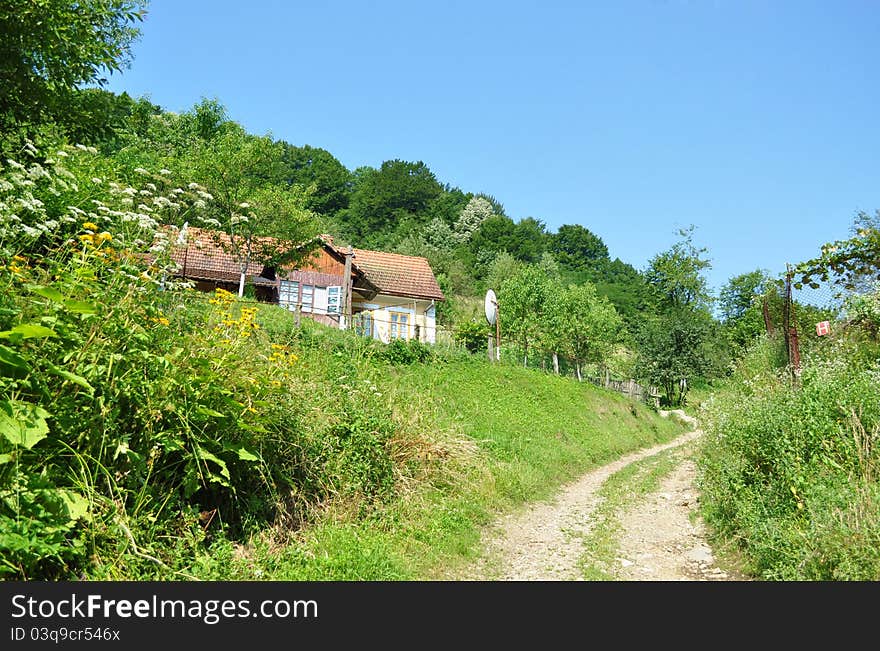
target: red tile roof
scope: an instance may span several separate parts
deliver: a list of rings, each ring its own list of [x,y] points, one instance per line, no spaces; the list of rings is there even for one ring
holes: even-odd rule
[[[383,294],[424,299],[445,300],[428,261],[423,257],[410,256],[355,248],[352,264],[355,272],[359,271]],[[188,278],[238,282],[240,270],[236,257],[225,249],[229,243],[229,237],[225,233],[192,227],[188,227],[187,246],[175,247],[171,257],[179,265],[181,274]],[[260,276],[263,270],[263,264],[251,262],[245,274],[250,278]],[[322,236],[323,240],[335,251],[344,257],[347,248],[335,246],[332,237]]]
[[[353,264],[363,271],[368,279],[380,289],[380,293],[390,295],[426,299],[445,300],[427,258],[354,248]]]
[[[179,266],[181,275],[187,278],[202,280],[216,280],[230,282],[238,282],[240,275],[240,265],[235,256],[228,252],[229,238],[225,233],[191,227],[187,229],[187,246],[178,246],[173,249],[171,257]],[[248,266],[246,273],[247,277],[260,276],[264,265],[252,262]]]

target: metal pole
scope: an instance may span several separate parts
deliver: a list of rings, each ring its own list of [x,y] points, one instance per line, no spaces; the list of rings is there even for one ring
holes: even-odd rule
[[[500,335],[500,310],[497,301],[494,303],[495,307],[495,323],[496,327],[495,340],[495,354],[496,360],[500,361],[500,349],[501,344]]]

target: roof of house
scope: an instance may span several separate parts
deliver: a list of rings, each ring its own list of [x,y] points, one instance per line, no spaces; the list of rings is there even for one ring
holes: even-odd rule
[[[427,258],[355,248],[352,263],[353,274],[362,278],[366,288],[387,295],[425,299],[445,300]],[[178,246],[173,249],[171,257],[179,265],[181,274],[187,278],[231,282],[238,282],[240,273],[239,263],[234,255],[228,252],[229,238],[225,233],[192,227],[187,229],[187,246]],[[335,245],[331,236],[321,236],[327,250],[341,261],[345,260],[346,250]],[[246,274],[249,281],[258,283],[264,270],[262,263],[250,262]]]
[[[181,274],[187,278],[201,280],[210,280],[230,282],[238,282],[240,275],[239,262],[233,254],[228,252],[229,238],[225,233],[189,227],[186,234],[187,246],[177,246],[172,249],[171,258],[179,265]],[[260,276],[263,270],[263,264],[252,262],[247,267],[246,276],[250,279]]]
[[[353,264],[363,271],[369,280],[378,287],[381,294],[437,300],[441,301],[445,299],[427,259],[423,257],[412,256],[354,248]]]

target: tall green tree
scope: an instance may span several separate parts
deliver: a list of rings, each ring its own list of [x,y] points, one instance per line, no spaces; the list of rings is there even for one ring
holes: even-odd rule
[[[353,174],[327,150],[307,145],[296,146],[285,143],[282,159],[285,165],[286,182],[291,185],[297,184],[305,186],[314,185],[315,191],[310,201],[310,208],[319,214],[333,216],[348,207],[353,186]]]
[[[369,168],[358,170],[349,208],[340,214],[340,218],[350,238],[366,245],[373,245],[393,234],[405,235],[407,231],[426,222],[428,209],[432,202],[442,194],[443,188],[426,164],[420,161],[410,162],[395,159],[383,162],[378,170]]]
[[[86,84],[106,85],[103,74],[121,70],[130,60],[132,44],[140,34],[136,26],[146,15],[147,0],[1,0],[0,6],[0,133],[30,136],[34,128],[64,112],[69,96]]]
[[[575,224],[573,225],[562,225],[551,238],[551,249],[556,258],[563,267],[573,270],[581,270],[594,268],[598,261],[608,260],[608,248],[600,238],[582,225]]]
[[[646,317],[636,335],[638,347],[638,368],[641,375],[651,383],[662,387],[668,404],[675,405],[682,403],[690,381],[706,372],[709,367],[707,343],[712,319],[710,311],[711,301],[704,273],[711,263],[704,255],[707,249],[696,247],[693,241],[693,227],[679,231],[680,240],[667,250],[655,255],[650,261],[644,275],[653,297],[654,315]]]
[[[623,323],[612,304],[606,299],[598,295],[594,286],[590,283],[564,286],[558,282],[549,284],[543,318],[543,343],[554,352],[554,369],[558,371],[557,352],[574,360],[577,377],[582,380],[582,368],[585,363],[603,364],[619,339]]]
[[[721,289],[719,295],[719,311],[722,321],[731,324],[739,320],[754,303],[757,298],[764,294],[767,288],[770,277],[767,271],[760,269],[731,277]]]
[[[264,136],[251,136],[239,128],[230,129],[192,149],[187,164],[191,177],[203,185],[212,197],[218,224],[228,237],[227,245],[238,260],[241,269],[239,295],[243,293],[246,269],[252,260],[274,265],[290,263],[307,256],[317,244],[319,221],[307,205],[314,187],[305,188],[300,185],[287,186],[277,182],[278,168],[282,163],[283,144]],[[265,240],[261,236],[277,239]]]
[[[530,265],[523,268],[519,273],[503,282],[497,293],[503,331],[502,338],[511,340],[522,349],[524,366],[528,364],[529,348],[539,342],[541,337],[543,316],[550,286],[545,273],[536,266]]]

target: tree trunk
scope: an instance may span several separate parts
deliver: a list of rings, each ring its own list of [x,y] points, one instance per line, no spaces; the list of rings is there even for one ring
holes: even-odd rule
[[[554,373],[558,375],[559,373],[559,365],[558,356],[557,352],[553,352],[552,359],[553,359],[553,363]]]
[[[582,381],[581,368],[580,363],[578,360],[576,363],[576,370],[577,378],[579,382]]]
[[[245,284],[246,274],[243,270],[240,274],[240,279],[239,283],[238,296],[239,298],[243,297],[244,288]]]

